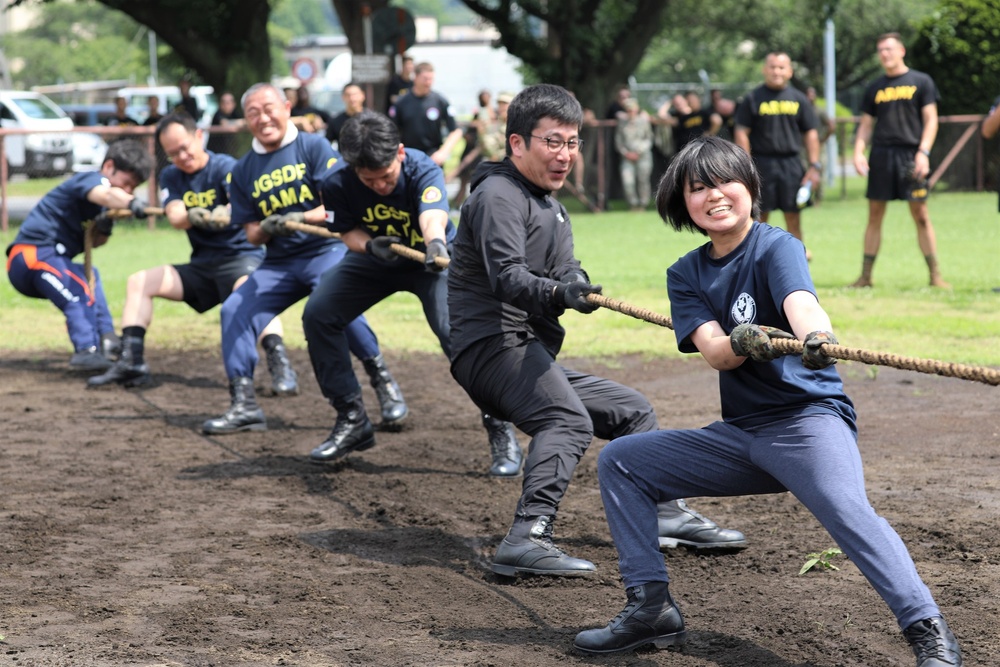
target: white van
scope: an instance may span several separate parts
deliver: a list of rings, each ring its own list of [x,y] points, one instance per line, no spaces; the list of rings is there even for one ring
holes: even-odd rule
[[[30,176],[49,176],[65,173],[71,169],[73,162],[73,142],[71,133],[50,132],[54,130],[71,130],[74,126],[71,118],[59,107],[43,94],[27,91],[0,91],[0,127],[14,129],[45,130],[37,134],[7,135],[4,140],[4,149],[10,171],[26,173]]]
[[[140,123],[144,122],[148,116],[148,98],[155,95],[158,99],[158,107],[160,115],[165,115],[172,111],[180,104],[181,96],[179,88],[175,86],[130,86],[118,90],[117,95],[126,99],[129,115]],[[214,114],[218,107],[213,94],[213,87],[199,85],[190,87],[190,94],[196,101],[201,114],[199,119],[195,119],[199,127],[208,127]]]

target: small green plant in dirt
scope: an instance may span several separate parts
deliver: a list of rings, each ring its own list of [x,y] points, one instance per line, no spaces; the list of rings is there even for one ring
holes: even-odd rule
[[[837,566],[832,563],[832,558],[843,554],[839,548],[833,547],[818,553],[811,553],[806,556],[807,559],[800,570],[798,575],[802,575],[813,569],[817,569],[840,570]]]

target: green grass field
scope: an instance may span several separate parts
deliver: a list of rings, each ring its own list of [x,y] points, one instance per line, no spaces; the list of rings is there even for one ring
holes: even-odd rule
[[[818,292],[843,345],[909,356],[980,365],[1000,366],[1000,295],[991,289],[999,284],[1000,222],[994,193],[935,193],[930,204],[944,277],[955,287],[950,292],[927,288],[927,268],[917,246],[914,227],[904,202],[891,203],[884,225],[882,250],[875,268],[873,289],[853,290],[845,287],[859,275],[867,210],[862,179],[849,180],[846,197],[841,198],[840,183],[828,189],[826,201],[802,215],[807,244],[814,256],[811,268]],[[704,237],[673,232],[653,213],[606,212],[599,214],[583,213],[575,201],[566,201],[572,212],[577,254],[595,282],[603,284],[605,295],[669,315],[665,286],[665,269],[681,255],[706,241]],[[101,270],[112,314],[119,319],[128,274],[146,267],[187,261],[189,250],[185,235],[162,225],[150,232],[143,223],[120,222],[110,243],[95,251],[94,264]],[[622,354],[680,356],[670,330],[602,309],[589,317],[571,312],[562,319],[569,332],[563,354],[607,359]],[[61,314],[47,301],[22,297],[4,280],[0,282],[0,350],[70,350]],[[418,300],[404,293],[381,303],[367,314],[384,348],[397,354],[408,351],[438,351],[437,343],[424,321]],[[158,300],[147,341],[151,347],[211,348],[219,345],[218,308],[200,317],[183,304]],[[300,321],[303,303],[297,304],[284,314],[287,342],[293,347],[304,347]],[[0,236],[3,247],[13,240],[16,229]],[[781,215],[776,213],[771,222],[782,225]]]

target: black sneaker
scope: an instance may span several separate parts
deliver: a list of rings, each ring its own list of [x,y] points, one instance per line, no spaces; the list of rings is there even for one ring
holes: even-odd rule
[[[963,663],[959,647],[955,637],[948,627],[944,619],[940,617],[934,617],[915,622],[903,631],[904,636],[915,654],[917,667],[960,667]]]

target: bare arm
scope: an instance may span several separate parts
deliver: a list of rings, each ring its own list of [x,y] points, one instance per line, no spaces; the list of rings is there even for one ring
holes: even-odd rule
[[[926,177],[930,172],[929,153],[935,142],[939,124],[936,104],[929,104],[922,107],[921,112],[923,123],[923,129],[917,154],[914,158],[914,175],[920,178]]]
[[[165,208],[165,214],[171,226],[179,230],[187,230],[193,226],[189,223],[187,208],[183,202],[179,200],[173,200],[168,203]]]
[[[425,244],[435,239],[446,241],[446,233],[445,231],[448,220],[448,212],[438,209],[433,209],[422,212],[418,218],[418,222]]]
[[[855,140],[853,160],[855,168],[860,176],[867,176],[869,169],[868,161],[865,152],[870,141],[874,125],[874,117],[868,114],[862,113],[860,122],[858,126]]]
[[[811,180],[814,187],[819,185],[821,174],[820,169],[812,166],[820,162],[820,144],[817,130],[813,129],[807,131],[803,136],[808,161],[810,166],[803,178],[803,184],[807,180]]]
[[[785,315],[791,326],[793,334],[800,340],[804,340],[809,333],[816,331],[832,331],[832,326],[829,317],[816,298],[812,293],[804,290],[800,290],[791,293],[784,300],[782,305]]]
[[[751,131],[749,127],[740,125],[736,125],[734,131],[734,139],[735,143],[745,150],[747,154],[751,154],[750,141],[749,136]]]
[[[722,126],[723,121],[721,116],[717,113],[711,113],[709,118],[710,120],[710,127],[706,134],[711,135],[716,135],[720,130]]]
[[[135,197],[119,187],[106,185],[98,185],[91,189],[86,196],[87,200],[102,207],[110,209],[124,209],[128,208],[130,203]]]
[[[998,104],[991,114],[983,122],[981,129],[981,133],[984,138],[989,139],[993,138],[1000,129],[1000,104]]]
[[[446,138],[441,147],[430,156],[433,161],[440,166],[443,166],[448,159],[458,142],[463,137],[463,132],[461,128],[457,128],[449,133]]]
[[[718,322],[714,320],[703,324],[692,333],[690,338],[692,342],[712,368],[720,371],[731,370],[741,365],[748,358],[735,355],[733,351],[729,336]]]

